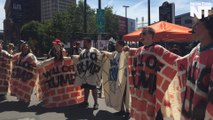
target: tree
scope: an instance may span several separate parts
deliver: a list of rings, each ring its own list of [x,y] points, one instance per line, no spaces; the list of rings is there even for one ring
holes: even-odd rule
[[[52,40],[49,38],[54,38],[52,37],[51,37],[48,31],[50,27],[50,25],[49,23],[43,24],[36,21],[32,21],[22,26],[21,30],[21,34],[22,38],[23,39],[29,43],[32,50],[33,50],[34,54],[39,55],[43,54],[41,53],[45,53],[51,48],[49,47]]]

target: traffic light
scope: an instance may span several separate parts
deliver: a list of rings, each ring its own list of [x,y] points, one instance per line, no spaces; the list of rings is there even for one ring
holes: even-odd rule
[[[159,20],[162,21],[166,21],[171,23],[175,23],[175,4],[173,3],[164,2],[162,5],[162,6],[159,7]]]

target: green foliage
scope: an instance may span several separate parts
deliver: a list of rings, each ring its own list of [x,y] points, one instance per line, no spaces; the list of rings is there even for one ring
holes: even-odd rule
[[[65,43],[74,41],[83,37],[88,36],[92,37],[93,39],[97,38],[97,34],[96,15],[96,10],[91,8],[90,6],[87,6],[87,33],[85,34],[83,29],[84,17],[83,10],[84,12],[84,4],[82,0],[80,0],[78,4],[76,5],[71,5],[68,10],[64,12],[60,12],[54,15],[53,19],[43,24],[35,21],[32,21],[24,25],[21,30],[21,34],[23,39],[28,41],[31,45],[33,49],[39,49],[39,52],[43,51],[43,53],[47,53],[51,46],[52,46],[52,42],[56,37]],[[118,33],[118,18],[113,14],[112,7],[106,7],[105,10],[105,34],[102,36],[116,36]]]

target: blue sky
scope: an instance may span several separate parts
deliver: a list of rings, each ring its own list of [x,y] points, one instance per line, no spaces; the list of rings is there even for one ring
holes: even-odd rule
[[[130,6],[127,11],[127,15],[129,18],[136,19],[137,16],[139,20],[140,23],[142,17],[144,17],[145,23],[147,22],[147,2],[148,0],[102,0],[102,8],[108,6],[113,6],[113,12],[118,15],[125,16],[125,10],[122,5],[126,5]],[[175,11],[176,15],[182,14],[190,11],[190,7],[189,3],[192,2],[196,1],[213,2],[213,0],[167,0],[168,1],[168,2],[172,2],[175,3]],[[159,17],[159,6],[161,6],[163,2],[165,2],[166,0],[154,0],[150,0],[151,2],[151,23],[155,21],[158,21]],[[0,29],[3,29],[3,21],[5,17],[4,5],[6,0],[0,0]],[[98,0],[87,0],[87,3],[93,8],[97,8],[98,6]],[[78,1],[80,0],[76,0]]]

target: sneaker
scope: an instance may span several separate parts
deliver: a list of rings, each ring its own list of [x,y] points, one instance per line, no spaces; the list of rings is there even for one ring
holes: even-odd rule
[[[97,110],[99,106],[99,104],[95,103],[93,107],[94,110]]]
[[[81,105],[82,107],[87,108],[89,105],[89,103],[87,102],[83,102]]]

